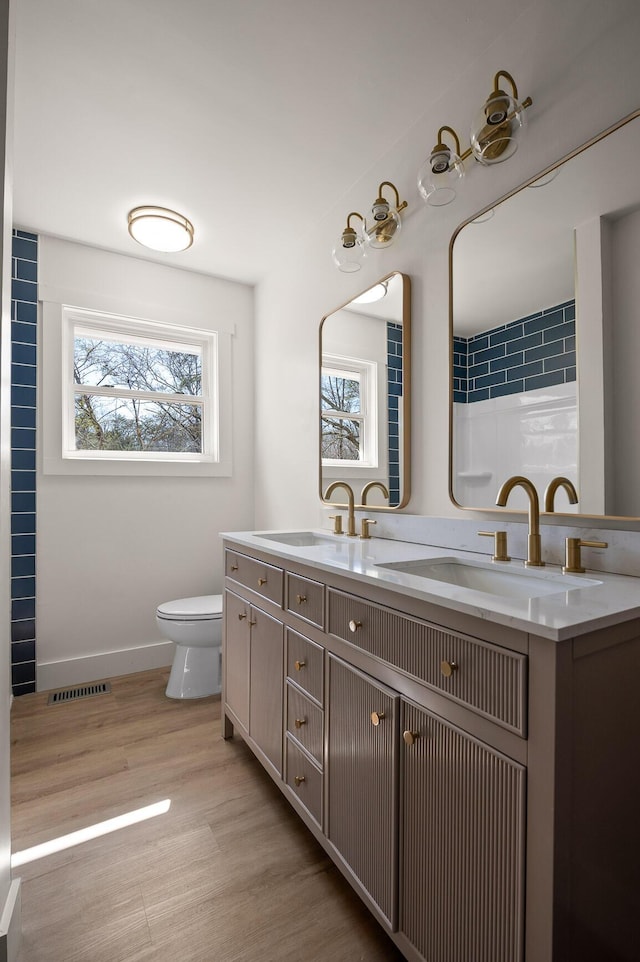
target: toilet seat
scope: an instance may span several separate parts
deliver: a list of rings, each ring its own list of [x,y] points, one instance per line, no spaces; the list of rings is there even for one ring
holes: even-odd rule
[[[161,604],[157,609],[157,618],[168,621],[190,621],[217,620],[222,618],[223,600],[221,595],[208,595],[174,600]]]

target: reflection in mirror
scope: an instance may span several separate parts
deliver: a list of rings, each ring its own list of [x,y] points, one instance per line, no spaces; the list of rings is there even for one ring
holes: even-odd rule
[[[347,482],[353,490],[356,506],[365,504],[372,510],[387,510],[404,506],[409,499],[409,449],[410,280],[406,275],[395,273],[386,277],[339,309],[324,317],[320,329],[320,495],[323,500],[338,503],[324,497],[327,487],[335,481]]]
[[[451,497],[459,506],[479,509],[494,508],[499,486],[511,475],[525,475],[534,483],[541,501],[553,477],[566,476],[576,487],[580,503],[571,506],[562,488],[556,492],[554,510],[588,515],[640,517],[640,381],[634,368],[640,352],[640,186],[636,164],[640,148],[640,120],[637,113],[495,206],[490,220],[484,214],[462,226],[451,244],[452,398],[451,423]],[[516,492],[508,507],[526,508],[524,493]]]

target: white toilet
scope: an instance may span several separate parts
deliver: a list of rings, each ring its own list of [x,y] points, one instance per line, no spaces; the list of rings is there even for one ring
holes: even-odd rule
[[[156,612],[156,620],[161,634],[176,644],[176,650],[166,691],[168,697],[177,699],[198,698],[220,693],[221,687],[222,595],[210,595],[174,600],[159,605]]]

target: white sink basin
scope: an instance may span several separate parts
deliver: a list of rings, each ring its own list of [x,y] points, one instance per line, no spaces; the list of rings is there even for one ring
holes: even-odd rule
[[[535,573],[529,569],[512,567],[501,568],[492,563],[465,561],[455,558],[444,558],[385,563],[376,567],[398,571],[412,576],[440,582],[506,598],[527,599],[563,593],[568,591],[598,586],[603,582],[590,579],[573,577],[541,569]]]
[[[266,540],[297,547],[302,547],[335,543],[336,539],[331,537],[330,535],[324,536],[307,531],[300,531],[296,532],[276,532],[272,533],[268,532],[263,533],[257,532],[253,536]]]

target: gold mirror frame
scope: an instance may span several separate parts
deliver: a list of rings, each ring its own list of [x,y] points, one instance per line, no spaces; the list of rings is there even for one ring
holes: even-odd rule
[[[353,478],[344,478],[354,489],[355,508],[369,511],[398,511],[409,503],[411,490],[410,479],[411,463],[410,448],[411,428],[411,284],[409,276],[398,272],[392,272],[371,285],[351,299],[325,315],[320,322],[319,335],[319,368],[318,389],[319,409],[322,389],[323,333],[328,320],[343,310],[347,310],[357,299],[378,285],[386,285],[398,278],[401,283],[401,310],[402,338],[402,394],[399,409],[401,413],[399,464],[400,487],[399,496],[399,503],[394,505],[364,504],[360,503],[366,479],[353,483]],[[338,507],[344,507],[345,503],[325,499],[324,495],[327,485],[327,478],[323,479],[322,431],[319,430],[318,448],[319,466],[319,495],[323,504]],[[339,488],[337,493],[344,495],[344,489]],[[340,480],[338,475],[331,480]],[[320,408],[319,413],[319,422],[322,412]]]
[[[455,422],[454,401],[454,244],[462,230],[485,216],[491,217],[494,209],[536,182],[555,174],[560,167],[640,117],[640,110],[636,110],[532,177],[515,189],[482,209],[459,225],[452,236],[449,246],[449,368],[450,372],[449,387],[449,496],[452,503],[461,510],[498,514],[504,516],[505,512],[512,514],[522,514],[523,509],[492,508],[488,506],[462,505],[456,499],[454,488],[454,451],[455,445],[454,426]],[[640,522],[640,515],[595,514],[576,512],[572,513],[553,510],[553,512],[544,512],[548,517],[555,516],[564,520],[588,519],[609,520],[613,522]],[[496,494],[500,483],[507,479],[501,478],[496,485]],[[579,368],[577,376],[579,381],[580,373]]]

